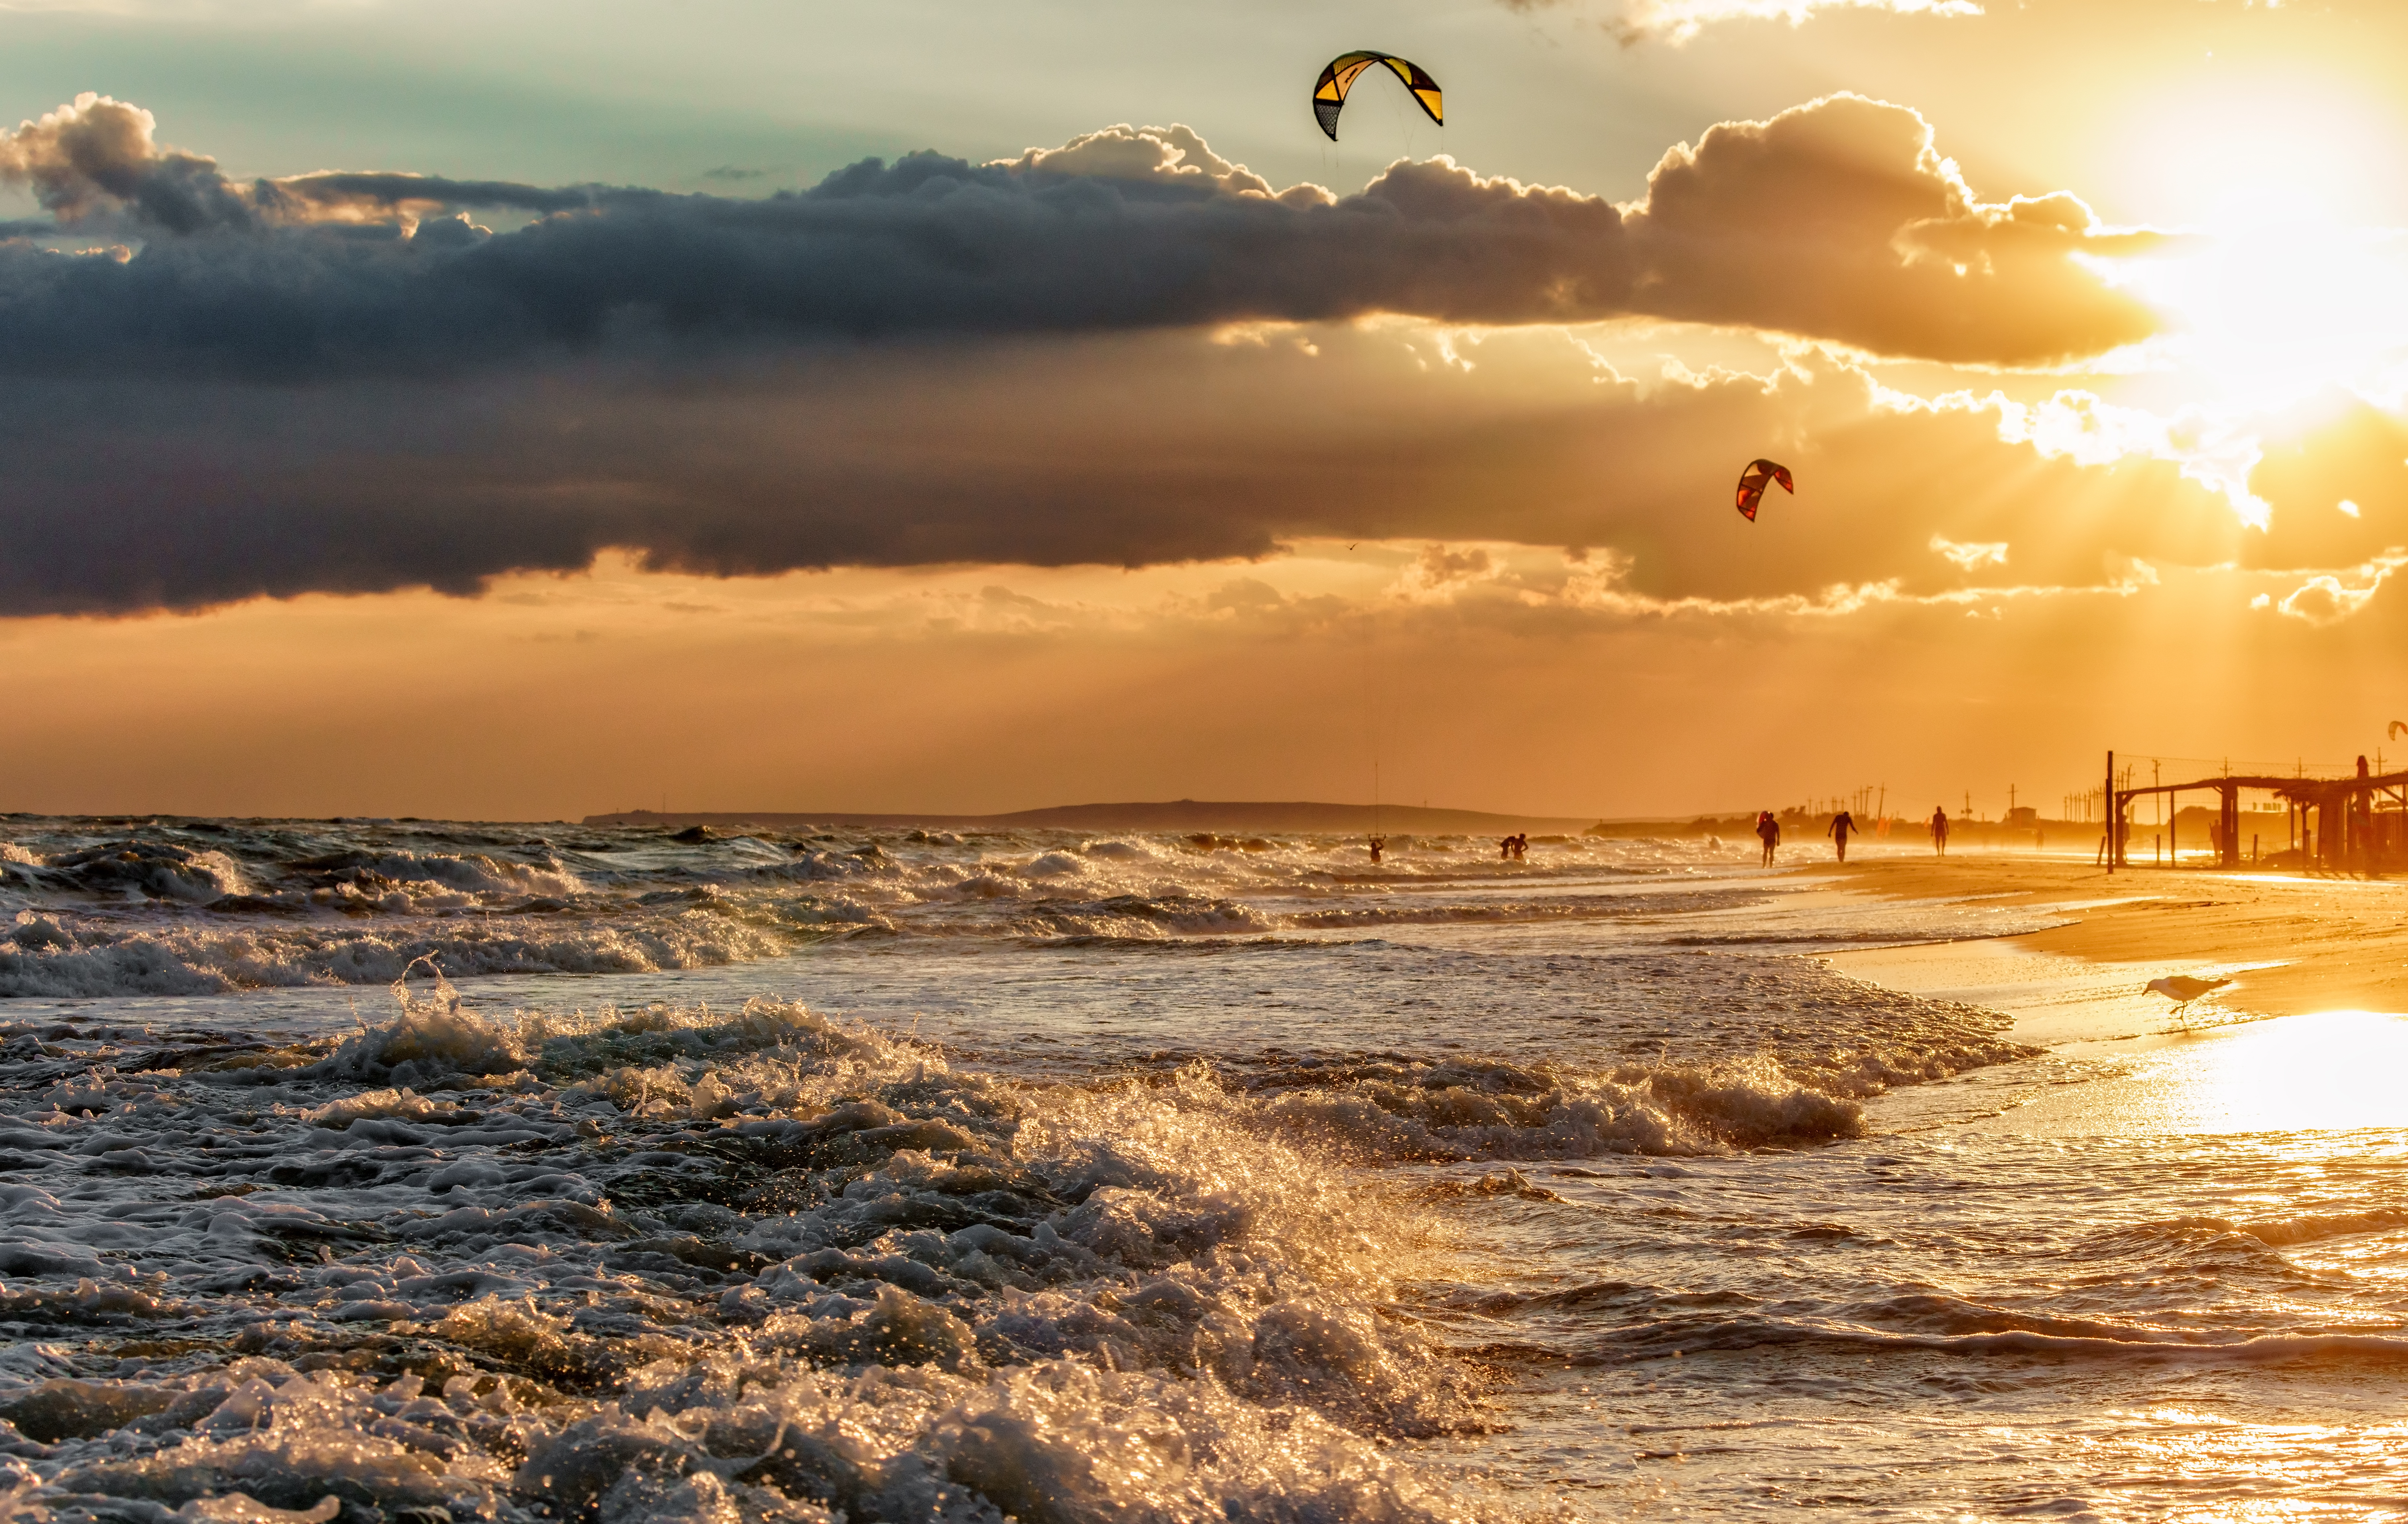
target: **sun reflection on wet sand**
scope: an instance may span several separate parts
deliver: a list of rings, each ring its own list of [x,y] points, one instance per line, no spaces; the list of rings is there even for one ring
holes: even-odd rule
[[[2408,1017],[2366,1011],[2336,1011],[2220,1026],[2205,1026],[2136,1057],[2128,1074],[2051,1094],[1992,1121],[1997,1131],[2094,1135],[2349,1131],[2408,1126]]]

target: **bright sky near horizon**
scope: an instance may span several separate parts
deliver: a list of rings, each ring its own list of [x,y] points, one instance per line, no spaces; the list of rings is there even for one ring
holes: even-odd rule
[[[1370,798],[1498,808],[1627,815],[1785,804],[1871,784],[1991,812],[2089,786],[2101,750],[2330,762],[2382,744],[2408,602],[2408,7],[2198,0],[1442,0],[1326,6],[380,0],[0,4],[0,648],[11,698],[0,809],[550,817],[626,807],[1001,810],[1099,798]],[[1447,93],[1440,129],[1383,72],[1365,76],[1331,145],[1306,100],[1321,63],[1356,46],[1412,57]],[[1752,525],[1730,510],[1731,482],[1758,455],[1796,470]]]

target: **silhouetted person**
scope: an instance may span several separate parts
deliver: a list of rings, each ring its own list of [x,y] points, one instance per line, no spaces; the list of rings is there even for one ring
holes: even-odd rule
[[[1527,833],[1518,833],[1513,839],[1513,859],[1518,862],[1526,860],[1528,844]]]
[[[1500,840],[1500,861],[1511,861],[1513,855],[1514,837],[1510,835]]]
[[[1949,822],[1942,807],[1936,806],[1930,820],[1928,829],[1938,855],[1944,857],[1949,832]]]
[[[1850,813],[1844,810],[1835,816],[1826,833],[1835,840],[1839,861],[1844,863],[1849,834],[1858,829]]]
[[[1376,866],[1382,862],[1384,845],[1383,838],[1376,835],[1369,838],[1369,844],[1370,862]]]
[[[1776,818],[1768,810],[1760,810],[1755,829],[1763,844],[1761,864],[1767,866],[1773,865],[1780,838],[1780,829]]]

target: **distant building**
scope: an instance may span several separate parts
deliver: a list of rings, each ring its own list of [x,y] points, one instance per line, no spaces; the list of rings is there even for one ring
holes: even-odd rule
[[[2005,824],[2012,828],[2036,828],[2038,823],[2038,812],[2035,806],[2017,806],[2006,812]]]

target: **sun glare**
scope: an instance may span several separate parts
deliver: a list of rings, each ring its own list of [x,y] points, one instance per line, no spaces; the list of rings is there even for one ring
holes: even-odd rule
[[[2172,331],[2157,347],[2198,403],[2251,410],[2286,407],[2328,388],[2381,389],[2408,349],[2408,247],[2373,189],[2398,179],[2388,148],[2400,126],[2393,112],[2317,81],[2294,81],[2244,93],[2205,87],[2152,101],[2127,138],[2128,175],[2145,187],[2132,198],[2176,235],[2152,254],[2126,262],[2114,277],[2167,314]]]
[[[2154,1120],[2174,1129],[2217,1132],[2349,1130],[2399,1127],[2408,1120],[2408,1102],[2390,1080],[2408,1053],[2408,1021],[2392,1015],[2347,1009],[2242,1026],[2214,1040],[2178,1046],[2152,1067],[2148,1105]]]
[[[2173,328],[2162,346],[2170,362],[2200,384],[2203,400],[2258,409],[2283,408],[2328,388],[2372,388],[2408,353],[2408,242],[2398,232],[2350,226],[2311,196],[2259,193],[2230,197],[2211,222],[2157,255],[2132,261],[2124,275],[2135,292],[2166,312]]]

